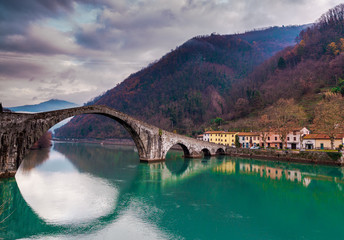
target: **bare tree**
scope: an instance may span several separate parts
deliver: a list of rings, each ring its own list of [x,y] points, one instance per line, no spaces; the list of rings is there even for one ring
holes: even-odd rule
[[[52,145],[51,141],[52,137],[52,133],[48,131],[49,132],[47,132],[36,142],[35,142],[31,148],[32,149],[36,149],[47,148],[51,146]]]
[[[286,139],[288,134],[296,128],[304,124],[306,119],[306,115],[304,111],[300,106],[295,103],[294,99],[279,99],[273,106],[268,109],[269,118],[271,122],[271,126],[272,130],[278,134],[282,142],[282,148],[286,147]]]
[[[266,148],[266,142],[268,135],[270,131],[271,121],[268,116],[269,115],[265,114],[258,119],[257,124],[257,128],[264,145],[264,148]]]
[[[331,149],[334,149],[334,141],[336,134],[344,130],[344,120],[343,109],[344,111],[343,103],[344,105],[343,97],[339,94],[327,92],[324,97],[324,99],[317,104],[315,111],[314,126],[318,131],[326,134],[330,137],[331,145]]]

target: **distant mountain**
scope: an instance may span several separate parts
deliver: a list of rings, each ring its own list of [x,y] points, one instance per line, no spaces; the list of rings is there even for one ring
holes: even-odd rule
[[[234,85],[246,78],[255,69],[266,60],[287,46],[295,46],[295,40],[301,31],[308,26],[273,27],[262,30],[253,31],[242,34],[230,35],[221,35],[213,34],[209,36],[198,36],[191,39],[179,47],[164,56],[158,61],[151,64],[146,68],[130,76],[120,84],[87,104],[99,104],[106,105],[167,130],[176,130],[180,133],[191,134],[212,119],[218,116],[225,116],[232,111],[232,105],[229,95]],[[82,138],[86,137],[101,138],[110,138],[123,136],[125,130],[115,125],[112,120],[99,116],[89,115],[75,117],[69,123],[58,130],[56,135],[62,137],[73,137]]]
[[[10,110],[16,112],[40,112],[58,110],[68,108],[78,107],[80,105],[78,105],[74,103],[62,100],[55,99],[51,99],[51,100],[37,104],[33,105],[26,105],[14,107],[9,107]]]

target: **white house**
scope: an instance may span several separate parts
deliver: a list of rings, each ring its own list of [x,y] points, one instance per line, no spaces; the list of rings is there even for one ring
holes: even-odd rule
[[[209,142],[210,134],[207,132],[206,131],[203,135],[203,141],[205,141]]]
[[[312,134],[305,136],[303,140],[302,145],[303,149],[315,149],[316,144],[315,143],[315,138],[313,138],[313,135],[315,134]]]
[[[309,134],[311,132],[306,128],[305,127],[301,129],[297,129],[291,132],[287,135],[287,148],[292,149],[300,149],[302,145],[302,137]]]

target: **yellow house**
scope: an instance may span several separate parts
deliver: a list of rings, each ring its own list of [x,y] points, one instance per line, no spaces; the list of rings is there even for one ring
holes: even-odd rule
[[[235,137],[237,134],[238,133],[234,132],[216,131],[208,131],[204,133],[209,135],[209,142],[218,143],[216,144],[221,144],[229,146],[235,145]]]

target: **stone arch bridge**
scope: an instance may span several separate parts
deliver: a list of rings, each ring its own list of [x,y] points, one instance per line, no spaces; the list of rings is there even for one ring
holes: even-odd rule
[[[180,145],[183,149],[185,157],[194,158],[198,158],[204,155],[225,154],[225,146],[198,140],[166,131],[131,117],[107,106],[95,105],[32,114],[4,112],[0,112],[0,176],[13,176],[24,158],[28,153],[32,145],[46,132],[53,126],[64,119],[77,115],[86,114],[96,114],[106,116],[113,119],[121,124],[130,134],[137,148],[140,160],[144,162],[151,162],[164,160],[169,149],[176,144]]]

